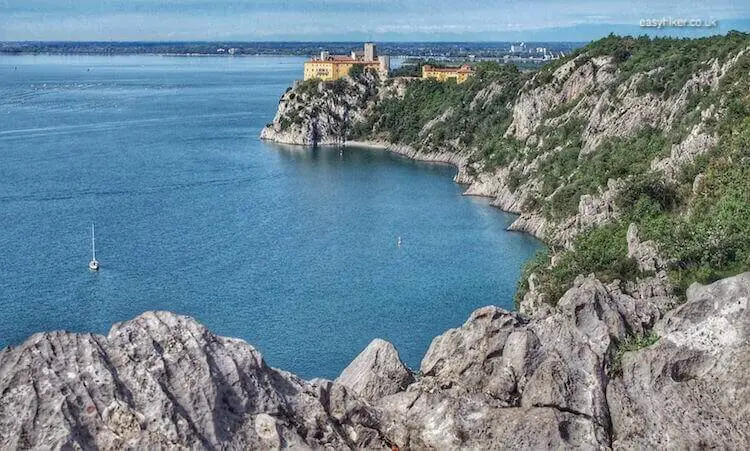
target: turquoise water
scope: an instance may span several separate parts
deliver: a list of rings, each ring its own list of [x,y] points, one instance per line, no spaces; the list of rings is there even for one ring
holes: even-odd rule
[[[417,367],[432,338],[449,328],[461,325],[473,309],[490,303],[512,309],[512,296],[522,263],[540,246],[529,236],[503,231],[513,218],[489,206],[484,200],[461,196],[461,188],[452,182],[453,167],[414,162],[379,151],[361,149],[331,150],[286,149],[260,142],[259,129],[273,117],[279,96],[302,71],[300,57],[217,58],[0,56],[0,346],[18,344],[34,332],[53,329],[105,333],[113,322],[127,320],[147,310],[162,309],[193,316],[219,334],[243,338],[260,349],[270,364],[307,377],[335,377],[375,336],[393,341],[409,366]],[[103,269],[97,274],[88,272],[90,221],[96,221],[98,255]]]

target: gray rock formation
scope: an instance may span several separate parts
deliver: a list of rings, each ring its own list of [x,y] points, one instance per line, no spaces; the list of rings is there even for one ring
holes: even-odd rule
[[[631,223],[628,228],[626,237],[628,245],[628,257],[635,259],[640,271],[649,272],[653,273],[665,269],[666,263],[660,257],[655,243],[651,241],[641,242],[638,235],[638,228],[635,224]]]
[[[614,68],[610,57],[600,57],[592,59],[581,64],[583,57],[577,57],[579,61],[573,60],[567,62],[555,70],[552,82],[543,84],[537,87],[528,87],[522,92],[513,109],[513,120],[507,131],[506,136],[522,140],[526,140],[542,123],[546,114],[559,105],[580,99],[588,93],[606,85],[613,77]]]
[[[606,286],[592,276],[580,278],[549,312],[529,318],[494,307],[478,308],[464,325],[434,339],[421,364],[421,376],[414,383],[391,344],[376,339],[335,381],[304,381],[291,374],[268,367],[255,349],[240,340],[217,337],[191,319],[164,312],[152,312],[113,327],[108,336],[57,332],[34,335],[20,346],[0,351],[0,446],[4,448],[119,448],[128,447],[255,448],[347,448],[399,446],[405,448],[617,448],[696,447],[747,448],[749,444],[750,358],[750,272],[706,286],[692,286],[685,304],[664,316],[652,299],[629,296],[616,281]],[[612,356],[627,337],[645,335],[653,330],[661,338],[652,346],[623,354],[621,375],[611,372]]]
[[[747,402],[748,364],[748,324],[747,301],[750,290],[750,273],[706,287],[691,289],[686,305],[657,323],[661,312],[650,302],[633,298],[590,277],[580,277],[552,313],[529,320],[493,307],[476,310],[466,324],[435,339],[421,364],[423,377],[404,392],[381,399],[376,405],[397,418],[386,432],[392,440],[418,448],[518,448],[568,447],[607,448],[651,448],[666,444],[681,447],[713,446],[746,447],[750,442],[747,433]],[[656,325],[655,330],[665,337],[651,350],[644,350],[642,360],[635,364],[627,354],[624,376],[609,377],[611,353],[628,335],[644,335]],[[711,359],[700,358],[684,361],[685,350],[658,351],[677,336],[681,345],[704,349],[710,341]],[[690,375],[684,381],[693,380],[680,389],[680,382],[665,380],[684,370]],[[691,427],[711,435],[702,439],[698,433],[679,435]],[[682,410],[689,412],[688,421],[678,414]],[[730,431],[726,438],[712,431]],[[714,398],[704,406],[704,396]],[[664,436],[678,435],[665,443]],[[702,410],[708,418],[699,416]]]
[[[371,401],[402,391],[415,380],[410,370],[401,361],[397,351],[391,343],[380,339],[375,339],[343,371],[336,381],[346,386],[363,399]]]
[[[288,373],[269,368],[255,349],[241,340],[217,337],[191,319],[165,312],[150,312],[124,323],[115,325],[107,336],[55,332],[34,335],[19,347],[4,349],[0,355],[0,448],[151,448],[155,447],[234,448],[323,447],[381,446],[380,435],[374,427],[376,415],[373,409],[349,396],[345,387],[330,383],[315,386]],[[343,425],[349,418],[356,418],[357,426]]]
[[[652,347],[624,354],[623,360],[623,376],[612,380],[607,389],[613,428],[616,432],[614,447],[634,449],[675,448],[724,448],[747,449],[750,444],[750,316],[748,305],[750,298],[750,272],[706,286],[692,284],[687,294],[688,303],[671,312],[656,324],[654,330],[661,338]]]
[[[362,118],[367,108],[376,98],[381,85],[376,75],[371,73],[365,73],[360,80],[347,77],[338,80],[335,89],[330,82],[298,82],[293,89],[288,90],[281,98],[274,121],[262,130],[261,139],[288,144],[313,146],[320,145],[341,145],[345,141],[348,126]]]
[[[698,156],[706,153],[712,149],[718,142],[717,136],[708,134],[703,130],[704,126],[702,122],[695,126],[683,141],[672,146],[670,156],[652,163],[652,169],[662,170],[668,180],[673,181],[677,178],[681,167],[694,161]],[[706,118],[711,115],[705,115]]]
[[[274,120],[261,130],[261,139],[287,144],[308,146],[327,145],[342,145],[347,139],[351,125],[366,118],[374,104],[383,98],[403,95],[404,86],[410,82],[404,79],[385,81],[380,79],[376,73],[366,72],[356,78],[346,77],[333,82],[312,81],[298,82],[290,89],[282,95]]]

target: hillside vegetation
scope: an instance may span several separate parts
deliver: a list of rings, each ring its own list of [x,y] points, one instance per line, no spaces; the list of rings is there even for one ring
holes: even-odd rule
[[[518,301],[528,295],[554,305],[579,275],[593,273],[603,282],[657,280],[679,298],[692,281],[706,283],[750,269],[750,35],[731,31],[728,35],[701,39],[640,38],[611,36],[592,43],[534,73],[522,73],[513,66],[485,63],[477,65],[476,75],[464,83],[393,79],[381,82],[377,92],[358,88],[362,74],[335,85],[338,94],[367,93],[351,104],[360,106],[348,119],[339,140],[372,140],[407,146],[420,155],[453,153],[460,156],[459,180],[469,183],[469,193],[493,197],[496,206],[522,215],[511,228],[532,233],[548,242],[550,248],[527,265],[519,286]],[[324,105],[335,102],[325,84],[305,88]]]
[[[606,190],[609,179],[627,181],[615,197],[616,214],[603,225],[581,229],[567,246],[552,242],[552,249],[529,264],[526,273],[538,272],[539,288],[552,303],[564,293],[577,275],[594,272],[603,280],[629,279],[640,275],[636,263],[627,257],[626,232],[630,223],[637,223],[642,238],[655,241],[679,295],[693,280],[705,283],[750,269],[750,53],[750,36],[734,32],[728,36],[694,40],[607,37],[584,48],[566,60],[557,61],[535,74],[525,76],[512,67],[481,65],[475,78],[464,84],[428,82],[411,84],[402,98],[392,98],[380,103],[366,125],[360,127],[389,141],[409,144],[427,151],[439,149],[468,150],[475,170],[488,172],[500,167],[511,168],[506,184],[511,191],[527,188],[527,209],[534,210],[553,223],[560,223],[577,214],[581,196]],[[607,108],[619,108],[618,100],[630,96],[664,104],[671,102],[681,105],[665,125],[645,121],[630,125],[630,133],[605,135],[600,142],[587,148],[583,138],[597,104],[590,100],[608,95],[612,97]],[[572,62],[574,71],[591,63],[607,82],[594,81],[577,95],[552,104],[526,139],[507,133],[513,119],[514,101],[523,94],[550,87],[565,90],[559,71]],[[682,163],[672,178],[652,162],[670,157],[672,149],[687,139],[693,129],[714,138],[691,159]],[[704,83],[690,83],[716,67],[730,66],[719,76]],[[556,255],[555,265],[550,265],[550,254]],[[528,284],[522,281],[519,298]],[[638,114],[626,108],[623,114]]]

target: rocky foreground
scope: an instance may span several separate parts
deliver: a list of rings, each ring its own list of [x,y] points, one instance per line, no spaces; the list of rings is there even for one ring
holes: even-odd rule
[[[416,375],[405,367],[391,343],[375,339],[335,381],[303,379],[267,366],[258,351],[241,340],[218,337],[192,319],[166,312],[149,312],[113,327],[107,336],[56,332],[35,334],[22,345],[0,352],[0,449],[164,447],[221,448],[353,448],[366,447],[433,448],[572,447],[599,448],[747,448],[750,443],[750,272],[705,286],[694,284],[688,291],[687,302],[662,316],[652,304],[627,297],[592,277],[580,277],[554,309],[528,317],[490,306],[475,311],[464,325],[434,339]],[[637,334],[652,327],[659,339],[624,353],[624,336]]]

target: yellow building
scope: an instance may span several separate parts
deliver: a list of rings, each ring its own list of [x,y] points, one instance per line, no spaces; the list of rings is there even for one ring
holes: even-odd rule
[[[304,80],[315,79],[319,79],[325,81],[335,80],[347,75],[353,66],[359,65],[376,70],[383,77],[387,77],[390,69],[390,60],[387,55],[379,56],[376,53],[375,44],[369,43],[364,44],[364,52],[352,52],[351,55],[331,55],[327,52],[321,52],[320,57],[311,59],[304,63]]]
[[[437,68],[430,65],[424,65],[422,68],[422,79],[432,78],[442,82],[446,81],[450,79],[455,79],[457,83],[461,83],[467,80],[470,75],[474,74],[474,70],[468,65],[464,65],[460,67],[441,68]]]

